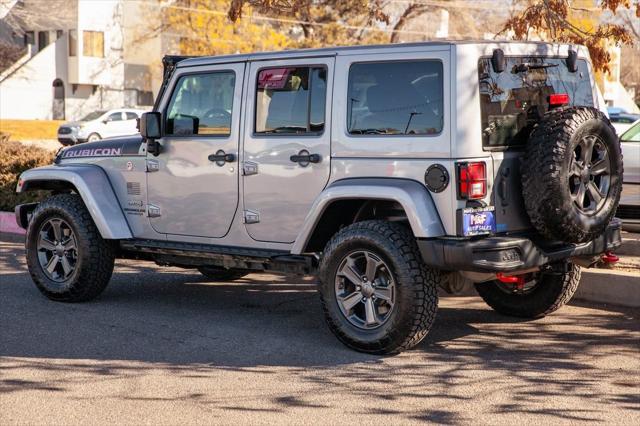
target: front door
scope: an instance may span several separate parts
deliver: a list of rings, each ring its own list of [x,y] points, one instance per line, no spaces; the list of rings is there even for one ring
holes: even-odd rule
[[[244,64],[228,64],[199,68],[197,72],[180,68],[172,78],[172,89],[160,106],[163,118],[163,136],[160,141],[161,153],[156,157],[148,155],[148,206],[151,225],[159,233],[208,237],[222,237],[226,235],[231,225],[238,202],[238,161],[239,121]]]
[[[247,120],[245,120],[243,198],[246,230],[254,240],[290,243],[294,241],[313,202],[328,182],[330,171],[330,127],[327,123],[331,113],[331,93],[334,57],[328,57],[251,63],[248,86],[253,93],[248,94]]]

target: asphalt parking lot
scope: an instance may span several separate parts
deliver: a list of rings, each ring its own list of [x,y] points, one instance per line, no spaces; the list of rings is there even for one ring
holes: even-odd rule
[[[110,286],[99,300],[84,304],[51,303],[39,294],[26,271],[21,243],[0,242],[0,423],[93,424],[312,423],[409,423],[413,422],[518,424],[563,423],[595,421],[619,424],[640,424],[640,311],[609,306],[573,304],[545,319],[529,322],[498,316],[475,297],[442,297],[438,321],[429,336],[418,348],[394,357],[367,356],[346,349],[330,334],[324,323],[312,281],[255,274],[234,284],[207,282],[196,272],[174,268],[160,268],[148,263],[119,262]]]

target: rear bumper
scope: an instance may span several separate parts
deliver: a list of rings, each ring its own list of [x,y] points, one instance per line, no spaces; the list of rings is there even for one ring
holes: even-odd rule
[[[440,239],[418,240],[418,245],[424,260],[428,266],[444,270],[484,272],[512,272],[544,265],[553,262],[561,261],[575,257],[592,257],[617,248],[621,245],[621,220],[614,218],[603,235],[589,242],[580,244],[545,244],[541,241],[535,241],[527,237],[509,236],[488,237],[476,240]]]

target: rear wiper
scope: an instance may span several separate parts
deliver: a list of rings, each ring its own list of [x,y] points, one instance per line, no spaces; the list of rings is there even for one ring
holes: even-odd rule
[[[515,65],[511,73],[515,73],[526,72],[532,69],[544,69],[548,68],[557,67],[558,65],[559,64],[541,63],[524,63],[516,65]]]

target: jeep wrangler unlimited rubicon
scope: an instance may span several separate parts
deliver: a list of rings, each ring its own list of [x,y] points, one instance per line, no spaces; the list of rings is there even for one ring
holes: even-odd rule
[[[347,346],[368,353],[395,353],[420,343],[434,323],[438,302],[438,285],[452,291],[470,281],[487,304],[502,314],[536,319],[557,310],[571,298],[579,283],[580,267],[591,267],[602,254],[620,246],[620,223],[614,216],[621,192],[622,158],[615,132],[602,112],[586,48],[557,44],[498,42],[439,42],[414,44],[353,47],[197,58],[164,57],[165,77],[153,111],[141,116],[139,136],[108,139],[60,150],[53,165],[23,172],[16,191],[49,190],[52,195],[41,203],[17,206],[17,220],[26,230],[27,265],[38,289],[54,301],[77,302],[96,298],[108,285],[116,258],[131,258],[196,269],[212,280],[235,280],[253,271],[265,270],[318,275],[321,304],[330,329]]]

